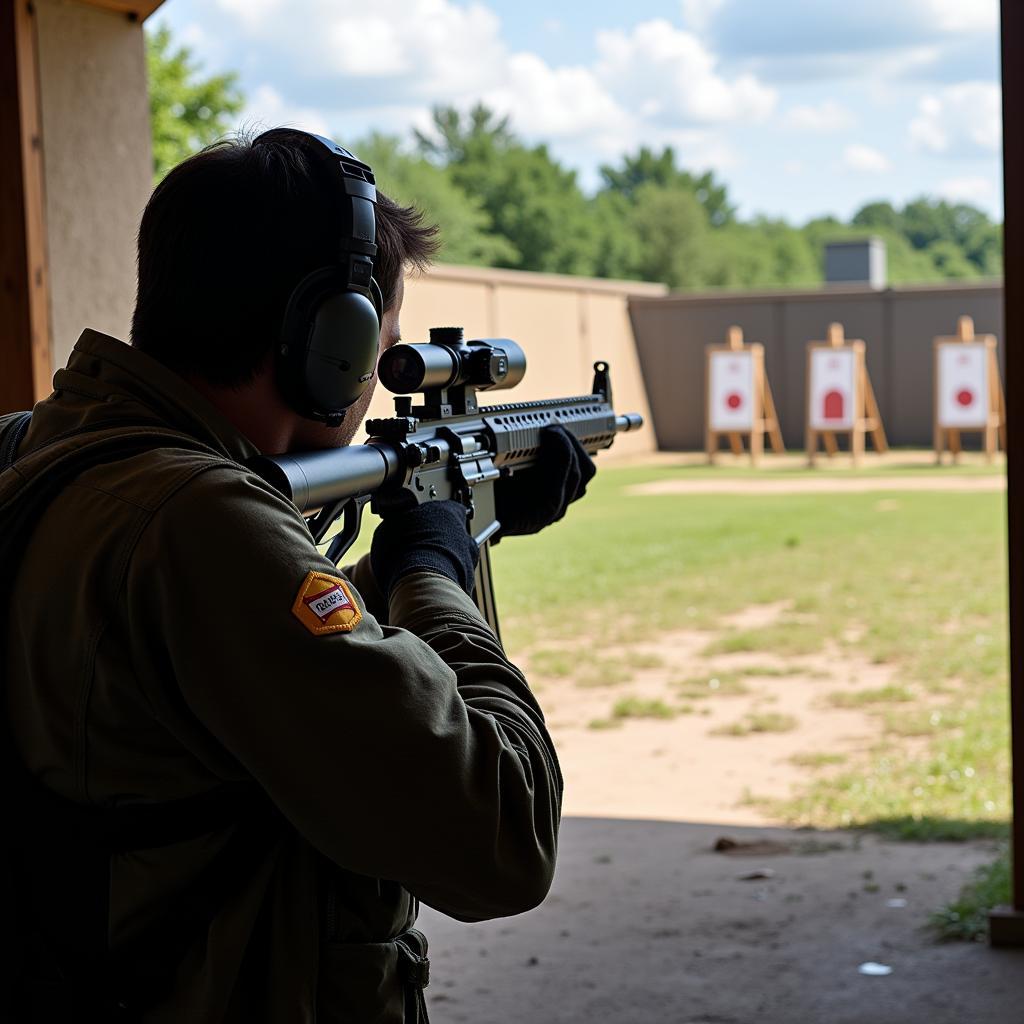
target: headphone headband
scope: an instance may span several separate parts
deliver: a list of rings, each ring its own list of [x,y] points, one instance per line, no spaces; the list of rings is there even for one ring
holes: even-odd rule
[[[338,167],[342,180],[342,187],[349,198],[351,232],[350,237],[340,240],[340,264],[346,272],[347,285],[370,296],[373,262],[377,252],[375,207],[377,194],[372,169],[353,154],[329,138],[310,133],[310,137],[320,143],[329,159]]]

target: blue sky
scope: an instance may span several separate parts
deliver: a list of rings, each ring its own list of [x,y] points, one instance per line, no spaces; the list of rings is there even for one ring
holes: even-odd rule
[[[998,0],[635,0],[631,3],[523,0],[380,0],[360,6],[335,0],[167,0],[156,17],[193,49],[207,71],[237,70],[249,101],[243,119],[268,126],[287,122],[333,135],[348,144],[374,129],[407,137],[411,126],[427,127],[432,103],[468,106],[479,99],[510,115],[516,131],[530,142],[546,142],[562,161],[577,169],[583,188],[597,187],[599,165],[644,145],[674,145],[682,163],[696,170],[711,168],[726,182],[743,215],[762,213],[799,222],[825,212],[847,217],[866,201],[884,197],[900,203],[923,193],[972,202],[1001,219]]]

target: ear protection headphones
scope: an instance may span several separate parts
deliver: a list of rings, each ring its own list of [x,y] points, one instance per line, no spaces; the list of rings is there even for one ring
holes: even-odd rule
[[[377,362],[383,302],[380,289],[373,276],[373,261],[377,252],[375,222],[376,188],[371,167],[328,138],[308,133],[340,171],[340,182],[349,202],[351,235],[340,240],[338,263],[316,269],[300,281],[293,290],[286,307],[276,361],[277,379],[287,401],[302,416],[335,426],[340,423],[346,409],[356,402],[371,381]]]

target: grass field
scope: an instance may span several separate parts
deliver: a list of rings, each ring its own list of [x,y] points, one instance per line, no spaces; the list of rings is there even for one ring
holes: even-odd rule
[[[578,643],[581,657],[605,644],[620,644],[679,627],[713,628],[721,617],[753,605],[791,600],[790,612],[763,628],[726,630],[714,642],[719,648],[793,655],[825,649],[851,650],[896,667],[901,685],[889,693],[869,694],[884,711],[887,726],[870,765],[818,779],[809,771],[807,789],[777,811],[789,821],[819,826],[866,825],[917,838],[1004,834],[1009,811],[1004,497],[997,493],[947,493],[767,495],[628,495],[630,485],[709,473],[703,468],[604,468],[565,521],[534,537],[508,539],[494,550],[496,585],[506,644],[513,657],[552,640]],[[907,736],[923,737],[927,743],[906,744]],[[906,683],[920,696],[908,702]]]

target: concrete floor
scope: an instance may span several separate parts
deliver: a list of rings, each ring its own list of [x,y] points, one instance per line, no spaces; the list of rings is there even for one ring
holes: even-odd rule
[[[424,908],[419,922],[431,942],[432,982],[428,992],[432,1024],[520,1024],[1015,1024],[1024,1021],[1024,951],[994,951],[981,944],[937,944],[924,926],[930,912],[955,895],[976,866],[993,858],[989,843],[907,845],[847,834],[665,822],[577,818],[564,821],[559,867],[552,893],[542,908],[518,918],[465,926]],[[746,854],[712,852],[718,837],[770,842]],[[883,977],[860,975],[858,966],[870,960],[893,968]],[[750,873],[771,876],[742,881]]]

